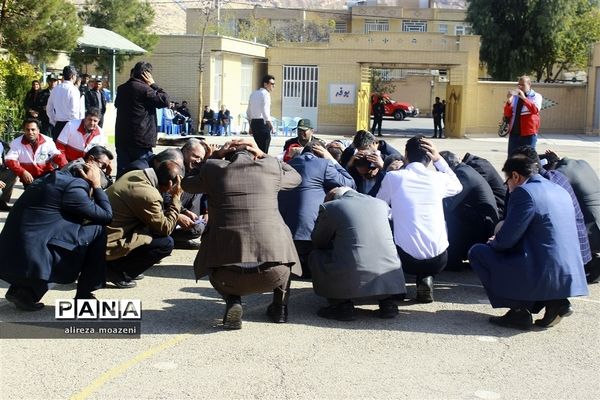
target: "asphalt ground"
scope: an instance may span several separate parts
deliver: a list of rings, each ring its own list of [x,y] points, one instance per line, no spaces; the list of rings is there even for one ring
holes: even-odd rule
[[[571,299],[576,312],[551,329],[526,332],[493,326],[488,321],[489,315],[500,315],[506,310],[492,310],[477,277],[471,272],[444,272],[435,279],[435,303],[421,304],[408,300],[401,304],[399,317],[391,320],[380,320],[375,316],[376,305],[361,305],[357,320],[347,323],[320,319],[315,312],[326,302],[314,294],[309,281],[292,282],[289,323],[277,325],[266,321],[265,310],[272,298],[268,293],[244,297],[243,330],[225,332],[219,327],[225,305],[207,280],[194,281],[192,265],[196,250],[175,250],[172,255],[148,271],[136,288],[122,290],[109,288],[96,291],[98,299],[141,299],[143,309],[140,339],[0,339],[0,399],[224,399],[228,398],[357,399],[595,399],[600,398],[600,284],[591,285],[589,297]],[[15,322],[25,323],[22,332],[29,332],[34,322],[55,322],[55,300],[73,298],[75,285],[57,285],[41,300],[47,305],[42,311],[31,313],[18,311],[3,299],[8,285],[0,281],[0,330]],[[537,150],[553,149],[562,156],[585,159],[600,173],[600,139],[581,135],[547,135],[540,138]],[[489,135],[462,139],[434,139],[439,150],[451,150],[460,155],[469,152],[487,158],[500,170],[506,152],[507,140]],[[413,128],[394,129],[395,121],[384,121],[384,139],[400,150],[411,133],[427,133],[429,119],[417,119]],[[271,155],[277,154],[286,138],[274,137],[271,146]],[[415,296],[414,278],[408,277],[408,299]],[[228,138],[208,137],[209,142],[222,143]],[[0,224],[4,223],[7,213],[0,213]],[[335,137],[318,135],[326,141]]]

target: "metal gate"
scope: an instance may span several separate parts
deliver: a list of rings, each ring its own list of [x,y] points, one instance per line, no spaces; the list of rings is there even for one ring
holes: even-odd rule
[[[296,65],[285,65],[283,68],[283,85],[282,108],[282,118],[298,119],[299,118],[307,118],[311,120],[314,128],[316,128],[318,115],[317,107],[318,91],[318,66]]]
[[[371,85],[370,80],[371,72],[371,68],[367,66],[361,66],[361,78],[360,87],[357,94],[357,103],[356,130],[370,130],[370,91]]]

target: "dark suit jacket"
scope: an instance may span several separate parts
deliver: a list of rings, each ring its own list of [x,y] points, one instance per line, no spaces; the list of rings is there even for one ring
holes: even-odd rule
[[[112,210],[106,194],[100,189],[94,189],[91,199],[89,195],[90,186],[84,179],[73,177],[67,170],[49,174],[34,181],[19,198],[14,205],[8,216],[0,237],[0,254],[2,254],[2,262],[0,268],[0,278],[9,275],[13,277],[41,279],[50,282],[50,276],[57,274],[52,269],[59,261],[50,249],[54,246],[71,251],[73,256],[68,267],[73,270],[69,273],[62,271],[60,275],[76,276],[84,259],[86,246],[93,238],[93,231],[85,228],[91,225],[106,225],[112,220]],[[64,283],[57,280],[52,281]]]
[[[278,210],[277,194],[281,190],[289,190],[299,185],[301,181],[300,175],[291,167],[269,156],[255,161],[249,153],[241,152],[233,156],[232,161],[222,160],[208,160],[201,169],[198,175],[185,178],[182,182],[183,189],[190,193],[205,193],[208,197],[208,224],[202,236],[201,247],[194,263],[195,274],[198,279],[209,273],[209,269],[244,263],[261,263],[272,262],[291,265],[293,274],[301,275],[301,267],[289,228],[285,224]]]
[[[279,210],[286,224],[291,230],[294,240],[311,240],[311,235],[319,209],[328,191],[336,187],[345,186],[355,188],[354,181],[347,171],[338,164],[318,157],[310,153],[306,153],[293,158],[288,164],[298,172],[302,179],[301,184],[292,190],[279,192],[278,198],[279,202]]]
[[[169,99],[167,94],[155,84],[150,86],[140,79],[132,78],[125,83],[121,85],[117,88],[117,96],[115,100],[115,105],[117,108],[117,113],[115,129],[115,143],[117,147],[121,146],[126,147],[132,146],[146,149],[150,149],[156,145],[157,135],[157,129],[156,108],[169,107]]]
[[[579,245],[576,239],[577,235],[574,210],[570,196],[564,189],[539,175],[534,175],[527,182],[513,191],[507,207],[504,224],[489,244],[477,244],[471,248],[469,258],[474,270],[484,274],[482,281],[488,281],[490,286],[485,288],[497,296],[514,300],[535,301],[561,299],[574,296],[587,295],[587,285]]]
[[[503,180],[492,164],[487,160],[471,154],[467,152],[463,158],[462,162],[470,166],[478,172],[487,182],[491,188],[494,195],[500,219],[503,217],[505,208],[505,199],[507,190]]]
[[[492,236],[494,227],[498,221],[498,213],[495,199],[491,188],[483,177],[467,164],[461,163],[453,169],[463,188],[461,192],[454,196],[444,199],[444,210],[447,217],[446,220],[448,224],[454,223],[459,225],[458,231],[477,229],[482,234],[482,238],[486,239]],[[452,237],[448,238],[452,241]]]
[[[600,230],[600,179],[591,166],[584,160],[573,160],[566,157],[559,161],[556,170],[562,172],[568,179],[577,198],[582,211],[586,225],[588,228],[588,233],[595,231],[596,236]],[[593,250],[597,252],[599,243],[593,243]]]
[[[90,109],[91,107],[95,107],[99,109],[103,116],[106,112],[106,101],[104,95],[102,91],[100,91],[100,102],[98,102],[98,94],[97,96],[98,91],[94,90],[89,90],[84,93],[85,99],[85,106],[86,110]]]
[[[404,276],[388,220],[389,207],[381,200],[349,190],[339,199],[322,204],[312,237],[314,249],[310,255],[309,262],[315,292],[320,296],[336,299],[349,299],[406,293]]]

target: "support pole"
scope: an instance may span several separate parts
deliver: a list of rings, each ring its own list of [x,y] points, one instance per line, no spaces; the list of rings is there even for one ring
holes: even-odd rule
[[[112,51],[112,58],[111,79],[111,89],[110,87],[111,95],[111,100],[114,104],[115,100],[116,94],[116,51],[114,48]]]

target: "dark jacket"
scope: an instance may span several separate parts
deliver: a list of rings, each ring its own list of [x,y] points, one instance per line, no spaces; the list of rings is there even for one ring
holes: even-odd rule
[[[471,154],[467,152],[463,158],[462,162],[470,166],[478,172],[487,182],[491,188],[495,198],[499,216],[501,220],[504,214],[505,204],[505,199],[507,190],[503,180],[492,164],[487,160]]]
[[[117,109],[117,113],[115,129],[115,143],[117,147],[136,147],[144,149],[150,149],[156,145],[157,135],[157,131],[156,108],[163,108],[169,106],[169,96],[160,88],[154,84],[150,86],[142,80],[135,78],[131,78],[125,83],[119,86],[117,90],[117,96],[115,102]]]
[[[595,240],[597,241],[598,232],[600,231],[600,179],[591,166],[584,160],[576,160],[564,157],[557,165],[556,170],[564,174],[568,179],[579,202],[584,217],[585,223],[588,228],[588,233],[593,234]],[[591,243],[593,251],[598,251],[600,243]]]
[[[97,96],[98,90],[88,90],[84,93],[85,101],[85,105],[86,111],[93,107],[98,108],[103,116],[106,112],[106,100],[102,91],[100,91],[100,102],[98,102],[98,94]]]
[[[110,223],[112,216],[112,210],[107,196],[102,189],[94,189],[91,199],[89,195],[90,186],[84,179],[73,177],[67,170],[49,174],[34,181],[16,202],[8,216],[0,237],[0,252],[2,259],[0,266],[0,278],[10,277],[39,279],[61,283],[72,283],[83,263],[87,246],[102,225]],[[68,261],[60,264],[67,267],[71,271],[53,271],[54,266],[59,262],[51,248],[56,247],[70,251],[72,255]],[[57,275],[68,278],[56,279]]]
[[[336,187],[344,186],[355,187],[354,181],[347,171],[338,164],[318,157],[310,153],[305,153],[291,159],[288,164],[300,174],[302,181],[300,185],[288,191],[280,191],[278,196],[279,210],[286,224],[290,229],[294,240],[311,240],[311,235],[319,209],[328,191]]]
[[[350,299],[406,293],[404,276],[388,220],[389,207],[381,200],[360,194],[352,190],[347,192],[340,198],[321,205],[312,236],[314,249],[310,255],[309,261],[315,293],[326,298],[341,299]]]

